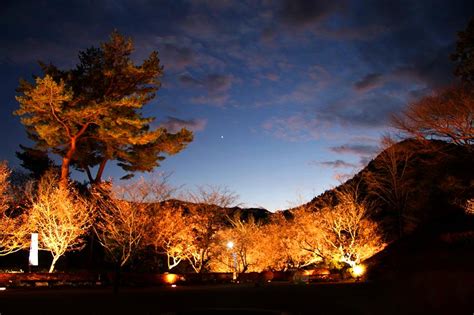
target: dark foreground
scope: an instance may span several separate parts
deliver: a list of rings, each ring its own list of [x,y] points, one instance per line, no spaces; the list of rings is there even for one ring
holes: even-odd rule
[[[347,315],[366,314],[474,314],[474,297],[472,289],[473,283],[467,282],[458,286],[451,284],[446,286],[440,285],[435,289],[432,285],[426,286],[422,283],[415,285],[409,284],[405,287],[389,283],[348,283],[296,285],[285,283],[273,283],[262,286],[230,284],[226,285],[135,288],[122,288],[118,294],[114,295],[111,288],[51,288],[9,289],[0,292],[0,315],[23,314],[245,314],[343,314]]]

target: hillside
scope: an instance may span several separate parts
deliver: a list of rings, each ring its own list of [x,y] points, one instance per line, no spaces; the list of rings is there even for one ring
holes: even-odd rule
[[[261,208],[242,208],[237,206],[228,208],[225,208],[214,205],[209,205],[213,210],[221,211],[224,215],[222,216],[224,219],[228,217],[233,218],[239,212],[241,220],[247,221],[250,216],[254,218],[255,220],[263,223],[267,222],[271,216],[271,212],[265,209]],[[191,207],[196,206],[195,203],[174,199],[173,199],[162,202],[165,204],[170,205],[175,208],[181,208],[185,212],[189,212]]]
[[[352,178],[334,189],[329,190],[314,198],[306,206],[318,209],[326,204],[335,202],[335,191],[344,189],[358,184],[359,198],[365,198],[374,205],[371,215],[380,224],[389,239],[393,239],[399,234],[409,234],[424,225],[457,215],[463,212],[465,201],[474,197],[474,167],[473,150],[468,148],[434,140],[428,141],[406,140],[395,144],[382,152]],[[399,205],[400,211],[394,202],[384,202],[374,187],[373,177],[383,180],[385,197],[394,191],[394,185],[401,187],[404,203]],[[398,221],[402,227],[397,229]],[[387,180],[391,176],[394,180]],[[395,159],[397,163],[392,163]]]

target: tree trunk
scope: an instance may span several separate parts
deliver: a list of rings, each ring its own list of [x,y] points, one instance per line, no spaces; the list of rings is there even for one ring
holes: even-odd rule
[[[113,292],[116,296],[119,292],[119,288],[121,280],[121,267],[120,262],[116,262],[115,267],[115,274],[113,288]]]
[[[87,165],[82,167],[85,171],[87,176],[90,183],[91,185],[94,181],[94,180],[90,171],[89,167]]]
[[[72,138],[70,143],[70,147],[66,154],[63,158],[61,168],[60,186],[66,187],[68,183],[69,175],[69,167],[73,156],[76,150],[76,138]]]
[[[94,183],[101,183],[102,176],[107,162],[109,160],[105,159],[103,160],[102,160],[99,166],[99,168],[97,172],[96,177],[94,181]]]
[[[55,265],[57,261],[60,257],[61,256],[53,256],[53,258],[52,262],[50,266],[49,273],[53,273],[54,269],[55,269]]]

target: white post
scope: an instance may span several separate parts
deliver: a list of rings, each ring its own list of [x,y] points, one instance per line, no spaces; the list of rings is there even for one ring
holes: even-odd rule
[[[31,233],[31,240],[29,256],[29,265],[32,266],[38,266],[38,233]]]

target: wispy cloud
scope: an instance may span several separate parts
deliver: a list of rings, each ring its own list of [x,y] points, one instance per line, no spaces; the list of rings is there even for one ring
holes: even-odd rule
[[[204,104],[216,106],[224,106],[230,98],[229,91],[232,86],[234,79],[232,75],[219,74],[215,73],[211,73],[197,79],[189,74],[184,74],[179,77],[179,81],[183,84],[191,88],[204,89],[204,94],[191,97],[191,102],[198,104]]]
[[[358,166],[358,165],[344,161],[345,160],[336,159],[338,160],[330,161],[321,161],[323,162],[312,161],[311,164],[316,165],[337,169],[344,168],[354,168]]]
[[[349,154],[357,156],[359,159],[359,164],[354,166],[358,167],[365,167],[375,156],[380,150],[378,146],[367,144],[359,144],[346,144],[338,146],[334,146],[329,148],[331,151],[340,154]]]
[[[210,106],[223,107],[227,104],[230,98],[228,94],[206,94],[208,95],[203,95],[191,97],[190,101],[195,104],[208,105]]]
[[[207,124],[207,119],[191,119],[187,120],[181,119],[174,117],[169,116],[165,121],[161,123],[161,126],[165,128],[169,131],[173,133],[177,132],[183,128],[196,132],[204,130]]]
[[[201,78],[196,78],[188,74],[184,74],[179,77],[180,82],[190,87],[202,87],[206,89],[210,93],[220,93],[228,91],[231,88],[233,80],[233,75],[228,75],[215,73],[211,73]]]
[[[162,45],[160,52],[163,58],[166,62],[167,68],[178,69],[184,69],[186,66],[191,65],[195,62],[196,56],[194,51],[190,47],[182,46],[177,45],[172,43],[166,43]]]
[[[378,147],[373,145],[361,144],[343,144],[345,145],[335,146],[331,147],[330,150],[336,153],[348,154],[365,155],[372,155],[378,152]]]
[[[285,0],[282,4],[280,14],[282,21],[290,25],[299,27],[314,23],[320,22],[327,18],[332,14],[341,9],[343,5],[343,1],[338,1],[322,0],[318,1],[296,0]]]
[[[374,89],[379,87],[384,83],[382,74],[378,73],[370,73],[365,76],[355,83],[354,84],[354,89],[360,92],[366,92]]]
[[[268,133],[280,139],[293,142],[302,141],[307,141],[315,139],[319,139],[324,132],[324,128],[319,123],[317,119],[305,117],[304,115],[298,114],[287,117],[274,117],[267,120],[262,124],[262,128]]]

